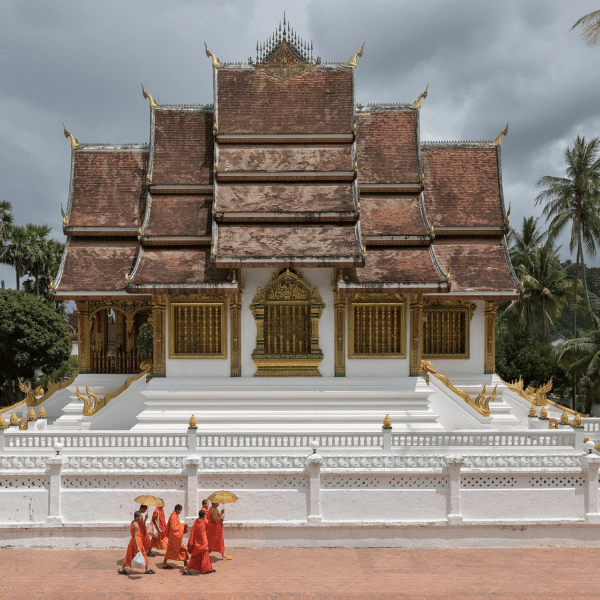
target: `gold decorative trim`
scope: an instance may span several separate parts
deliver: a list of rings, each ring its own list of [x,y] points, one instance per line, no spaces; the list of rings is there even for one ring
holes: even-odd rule
[[[406,316],[407,297],[400,294],[350,294],[348,305],[349,322],[348,333],[348,359],[406,359]],[[372,352],[356,352],[355,349],[360,339],[371,348],[376,349],[386,347],[389,349],[380,353]],[[390,351],[389,347],[398,349],[398,351]]]
[[[284,39],[279,46],[269,58],[262,62],[255,64],[255,69],[264,73],[280,81],[284,81],[303,74],[308,71],[313,70],[317,63],[312,62],[306,62],[300,59]]]
[[[169,296],[169,326],[168,331],[170,359],[227,359],[227,297],[222,295],[194,295],[184,296]],[[185,352],[177,351],[177,346],[192,348],[200,344],[214,351],[200,352],[192,350]]]
[[[335,377],[345,377],[345,356],[346,352],[345,343],[345,325],[346,305],[345,296],[341,295],[336,291],[334,291],[334,328],[335,360]],[[334,280],[338,270],[334,268]]]
[[[429,376],[432,375],[448,388],[462,399],[470,406],[480,414],[485,417],[489,417],[491,413],[489,407],[489,403],[494,401],[497,397],[497,384],[491,394],[487,395],[485,384],[481,393],[474,399],[466,392],[454,386],[449,379],[449,378],[436,372],[431,362],[423,360],[421,364],[421,374],[429,386]]]
[[[428,359],[470,359],[470,325],[477,305],[469,300],[451,298],[445,299],[427,299],[423,309],[423,325],[422,330],[423,350],[422,357]],[[452,351],[432,352],[426,352],[429,347],[439,347],[448,349],[452,348]],[[456,315],[464,314],[464,319],[456,319]],[[444,313],[453,317],[444,317]]]
[[[231,377],[241,377],[241,345],[242,341],[241,332],[241,306],[242,302],[241,295],[241,290],[230,297],[231,347],[231,356],[230,371]],[[238,276],[238,286],[240,282],[241,271],[237,274],[237,270],[233,272]]]
[[[421,371],[422,349],[422,322],[423,316],[422,312],[423,302],[423,298],[422,294],[412,294],[410,297],[410,338],[409,376],[419,376]]]
[[[499,303],[492,301],[485,301],[484,311],[485,331],[484,354],[484,372],[487,374],[495,374],[495,341],[496,319],[496,311]]]

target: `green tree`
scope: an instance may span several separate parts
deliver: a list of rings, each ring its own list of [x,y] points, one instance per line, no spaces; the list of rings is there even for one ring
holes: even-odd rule
[[[6,404],[19,400],[17,382],[18,378],[33,382],[37,372],[50,373],[58,368],[69,358],[72,348],[71,336],[65,321],[53,308],[50,303],[25,293],[14,290],[0,290],[0,391]]]
[[[582,27],[581,37],[587,45],[594,47],[600,40],[600,9],[589,13],[578,19],[571,29],[578,27]]]
[[[588,142],[583,137],[577,136],[573,149],[568,148],[565,152],[566,170],[566,177],[543,176],[537,181],[537,186],[545,189],[536,197],[536,204],[542,202],[546,203],[543,213],[549,221],[548,240],[553,241],[571,223],[571,231],[569,248],[571,253],[577,248],[576,262],[579,266],[580,278],[583,284],[587,304],[590,309],[586,279],[584,249],[590,257],[595,257],[597,244],[600,239],[600,140],[595,138]]]
[[[546,232],[541,232],[538,225],[538,218],[531,217],[523,219],[523,223],[520,232],[511,228],[508,237],[508,242],[510,250],[510,255],[513,268],[518,269],[521,264],[527,260],[527,256],[544,242],[543,241],[547,234]]]
[[[153,352],[153,330],[152,323],[146,322],[140,327],[137,339],[137,350],[139,354],[147,355],[151,355]]]

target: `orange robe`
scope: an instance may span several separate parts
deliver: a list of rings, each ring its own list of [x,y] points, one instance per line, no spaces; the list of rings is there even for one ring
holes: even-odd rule
[[[224,553],[225,549],[223,534],[223,521],[220,517],[218,521],[215,521],[211,509],[208,513],[207,531],[209,543],[209,552],[215,552]],[[220,512],[216,509],[217,512]]]
[[[151,541],[151,547],[157,549],[162,550],[166,550],[167,546],[167,535],[166,531],[167,527],[163,508],[156,508],[152,516],[152,523],[155,524],[157,520],[162,531],[162,532],[157,531],[155,526],[155,533]]]
[[[151,540],[147,532],[147,527],[145,522],[140,523],[140,532],[143,542],[144,552],[147,552],[151,547]]]
[[[168,559],[182,561],[186,561],[188,558],[188,554],[183,544],[183,536],[185,532],[185,525],[181,523],[177,513],[173,511],[170,516],[167,524],[166,531],[168,542],[166,553],[164,559]]]
[[[123,562],[123,567],[131,567],[132,559],[137,555],[138,549],[142,552],[145,560],[146,569],[148,569],[148,560],[146,554],[144,545],[143,540],[140,533],[141,527],[138,531],[137,540],[134,536],[133,521],[130,525],[130,530],[131,538],[127,550],[126,556]],[[136,540],[138,545],[136,547]]]
[[[187,546],[191,556],[187,565],[188,569],[192,569],[203,573],[212,572],[212,564],[210,560],[208,549],[208,539],[206,529],[206,520],[198,518],[194,523],[192,527]]]

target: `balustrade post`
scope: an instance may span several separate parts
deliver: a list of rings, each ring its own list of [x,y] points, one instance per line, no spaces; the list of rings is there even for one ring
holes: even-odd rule
[[[6,428],[2,427],[4,428],[0,428],[0,452],[3,452],[5,448],[5,432]]]
[[[390,453],[391,449],[392,426],[386,427],[385,424],[382,428],[383,440],[383,450]]]
[[[309,475],[309,513],[307,519],[309,523],[320,523],[322,520],[320,509],[320,495],[321,487],[320,472],[323,461],[323,457],[315,451],[315,452],[307,457],[307,468]]]
[[[449,496],[447,520],[449,525],[455,525],[463,522],[463,518],[461,513],[460,500],[460,474],[461,468],[464,462],[464,457],[456,455],[449,455],[444,457],[449,473]]]
[[[196,519],[199,511],[198,504],[198,474],[199,466],[201,461],[199,456],[192,455],[186,458],[185,463],[187,474],[187,495],[186,518],[186,522],[190,527]]]
[[[583,439],[585,430],[583,426],[577,427],[579,426],[573,426],[573,430],[575,431],[575,450],[579,452],[584,452]]]
[[[586,454],[582,459],[582,463],[587,466],[586,489],[586,519],[588,523],[596,524],[600,523],[599,497],[598,492],[599,491],[598,484],[600,464],[600,456],[592,454]]]
[[[63,462],[63,457],[59,455],[47,458],[47,465],[49,477],[49,507],[47,521],[48,525],[62,525],[61,504],[61,474]]]
[[[195,427],[193,428],[188,428],[189,444],[189,451],[191,452],[195,452],[197,448],[197,428]]]

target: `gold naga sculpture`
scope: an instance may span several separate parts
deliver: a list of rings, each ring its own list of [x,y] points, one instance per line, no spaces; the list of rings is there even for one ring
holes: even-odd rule
[[[81,393],[78,386],[76,386],[76,393],[77,397],[84,405],[82,412],[83,416],[91,416],[94,414],[93,401],[88,398]]]
[[[425,91],[419,95],[417,99],[409,108],[418,109],[421,107],[421,102],[422,100],[427,98],[428,94],[428,90],[429,84],[427,84]]]
[[[25,401],[28,406],[35,406],[37,399],[44,395],[44,389],[40,386],[33,389],[27,385],[19,378],[18,380],[19,388],[22,392],[26,394]]]
[[[508,134],[509,128],[509,123],[507,122],[506,126],[500,133],[494,141],[494,146],[500,146],[502,141],[502,137],[506,136]]]
[[[61,205],[60,210],[61,208],[62,221],[63,227],[67,227],[68,225],[68,221],[65,213],[63,209],[62,202]]]
[[[219,60],[215,55],[215,54],[211,52],[208,48],[206,43],[204,43],[205,45],[205,52],[207,56],[212,58],[212,65],[213,67],[217,67],[221,66],[221,64]]]
[[[142,87],[143,96],[144,98],[149,100],[150,109],[151,108],[155,108],[157,107],[157,103],[149,93],[147,93],[142,83],[141,87]]]
[[[71,144],[71,148],[74,149],[78,148],[80,145],[78,141],[71,133],[67,131],[63,123],[63,128],[65,137],[70,138]]]
[[[510,202],[509,205],[505,220],[504,221],[505,226],[508,227],[509,227],[510,222],[511,204]]]
[[[357,58],[363,56],[364,49],[365,43],[363,42],[361,49],[352,56],[347,63],[342,65],[342,66],[350,68],[355,68],[357,65]]]

